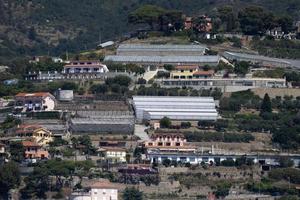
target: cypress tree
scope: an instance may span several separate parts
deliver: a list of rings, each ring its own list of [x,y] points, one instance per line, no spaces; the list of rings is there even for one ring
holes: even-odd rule
[[[268,94],[266,93],[262,102],[261,107],[261,113],[271,113],[272,111],[272,107],[270,98]]]

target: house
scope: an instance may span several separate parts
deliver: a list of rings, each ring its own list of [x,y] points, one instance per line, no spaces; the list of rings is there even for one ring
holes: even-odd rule
[[[185,79],[202,78],[209,78],[213,77],[214,73],[214,71],[212,70],[204,71],[206,70],[201,70],[200,71],[199,66],[195,65],[191,65],[187,66],[176,66],[174,71],[171,72],[170,77],[170,78],[177,79]]]
[[[15,133],[16,136],[19,137],[25,138],[29,138],[35,141],[38,145],[43,146],[48,144],[53,141],[53,137],[51,132],[45,128],[42,127],[38,125],[33,125],[27,124],[25,125],[20,125],[17,129]]]
[[[266,35],[271,36],[277,39],[281,39],[284,35],[284,32],[283,32],[281,27],[277,27],[270,30],[267,30],[266,33]]]
[[[82,61],[72,61],[64,66],[63,74],[65,74],[66,78],[73,78],[77,77],[86,78],[93,78],[93,75],[96,76],[96,74],[109,72],[107,66],[103,64],[99,61],[84,61],[80,60]]]
[[[178,152],[191,153],[195,152],[196,148],[193,146],[188,144],[183,134],[181,133],[155,133],[151,136],[150,140],[144,142],[144,146],[146,147],[148,152],[149,151],[157,150],[160,152]]]
[[[177,79],[181,78],[182,79],[187,79],[192,78],[194,73],[197,71],[198,71],[199,67],[196,65],[182,65],[180,66],[176,66],[174,71],[172,71],[170,75],[171,77],[172,78]]]
[[[22,141],[22,145],[23,145],[25,150],[24,155],[25,153],[25,158],[30,159],[45,159],[49,158],[49,154],[48,151],[43,149],[40,145],[35,142],[29,141]]]
[[[0,144],[0,154],[5,154],[6,150],[5,149],[5,145],[1,143]]]
[[[118,200],[118,190],[116,186],[115,186],[111,183],[107,181],[100,181],[91,185],[90,190],[89,192],[85,193],[72,193],[71,198],[69,199],[76,200]]]
[[[39,92],[35,93],[20,93],[15,96],[16,107],[17,106],[22,106],[25,110],[26,111],[50,111],[54,110],[56,102],[55,97],[51,94],[47,92]]]
[[[103,147],[99,149],[98,152],[103,153],[105,158],[113,163],[125,163],[126,161],[126,150],[125,148],[111,147]]]
[[[192,29],[193,26],[192,17],[186,17],[185,20],[184,24],[184,28],[185,30],[189,30]]]

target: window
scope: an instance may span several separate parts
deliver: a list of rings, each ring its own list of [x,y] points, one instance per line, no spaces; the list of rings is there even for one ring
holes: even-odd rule
[[[184,72],[184,70],[181,70],[181,72]]]
[[[171,144],[172,143],[168,142],[167,141],[166,146],[171,146]]]
[[[148,143],[148,146],[153,146],[153,143]]]
[[[176,146],[180,146],[180,142],[176,142]]]
[[[163,144],[164,143],[160,142],[159,141],[158,146],[162,146]]]
[[[193,70],[190,70],[190,72],[193,72]]]

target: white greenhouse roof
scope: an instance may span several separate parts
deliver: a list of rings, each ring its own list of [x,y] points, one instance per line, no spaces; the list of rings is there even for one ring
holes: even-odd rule
[[[134,51],[138,50],[145,51],[204,51],[207,47],[204,45],[178,45],[166,44],[160,45],[142,44],[122,44],[118,47],[118,51],[130,51],[134,50]]]
[[[143,63],[218,63],[221,57],[217,56],[125,56],[113,55],[109,55],[105,57],[104,61],[123,62]]]
[[[287,61],[281,59],[268,57],[259,55],[249,54],[242,53],[230,52],[224,52],[224,56],[226,57],[227,55],[236,57],[241,58],[252,60],[259,60],[264,61],[275,62],[282,63],[290,65],[291,63]]]

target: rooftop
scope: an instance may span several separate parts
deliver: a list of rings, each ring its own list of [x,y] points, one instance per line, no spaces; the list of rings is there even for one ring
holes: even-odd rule
[[[129,56],[111,55],[107,55],[104,60],[106,61],[123,62],[129,62],[148,63],[218,63],[220,59],[220,56]]]
[[[107,181],[103,181],[101,182],[96,182],[93,184],[91,186],[92,190],[93,188],[98,189],[116,189],[118,188],[111,183]]]
[[[194,75],[213,75],[214,73],[214,71],[213,70],[210,70],[206,71],[197,71],[192,74]]]
[[[53,96],[48,92],[38,92],[36,93],[19,93],[15,96],[18,97],[40,97]]]
[[[35,142],[29,141],[22,141],[23,146],[26,147],[40,147],[40,145]]]
[[[190,51],[202,51],[206,49],[207,47],[204,45],[182,45],[164,44],[160,45],[142,44],[121,44],[118,49],[118,51],[120,50],[124,51],[129,50],[151,50],[159,51],[157,50],[172,51],[185,51],[183,50]]]

